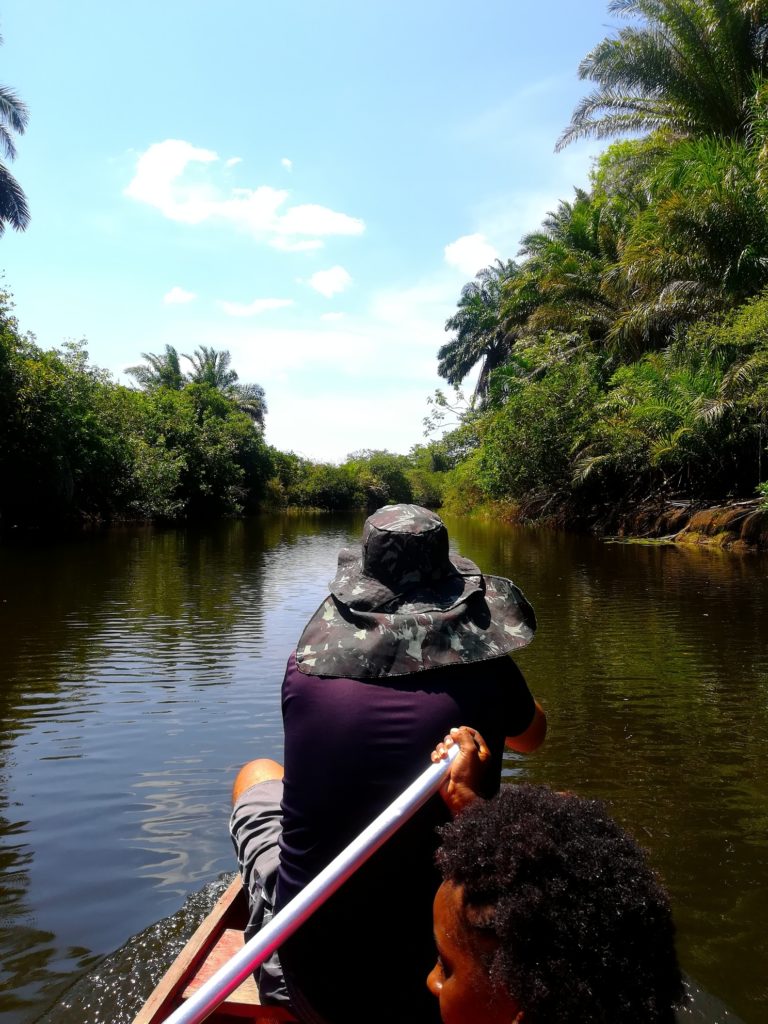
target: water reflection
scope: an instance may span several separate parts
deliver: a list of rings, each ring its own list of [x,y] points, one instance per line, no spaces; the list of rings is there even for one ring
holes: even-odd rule
[[[128,529],[80,542],[0,552],[0,634],[3,644],[0,749],[0,916],[3,921],[0,1011],[14,1021],[26,1020],[76,973],[152,921],[175,910],[186,893],[233,865],[226,829],[228,791],[236,765],[258,752],[279,757],[282,743],[278,693],[285,659],[305,618],[306,596],[318,603],[338,546],[350,538],[341,521],[331,528],[314,517],[285,517],[248,523],[228,523],[207,532]]]
[[[768,751],[768,654],[764,631],[768,600],[765,557],[737,558],[718,551],[610,544],[529,530],[485,533],[479,524],[457,521],[450,524],[456,543],[481,563],[513,575],[536,605],[540,624],[536,642],[517,659],[550,713],[551,731],[544,751],[525,763],[529,778],[610,800],[615,814],[647,845],[673,893],[681,953],[686,969],[751,1020],[764,1019],[768,998],[764,967],[768,959],[768,941],[760,923],[768,912],[764,882],[768,860],[768,793],[762,779]]]
[[[0,955],[0,1010],[12,1024],[35,1019],[73,979],[139,931],[178,910],[186,895],[233,867],[226,826],[229,785],[237,764],[257,754],[280,757],[282,741],[278,696],[285,659],[309,615],[324,597],[339,546],[357,541],[363,517],[276,516],[219,525],[209,531],[126,529],[78,542],[0,552],[0,713]],[[509,772],[609,799],[615,812],[645,843],[673,891],[683,964],[692,975],[749,1021],[762,1020],[768,1003],[763,970],[768,948],[761,924],[768,910],[764,888],[768,802],[761,775],[768,751],[768,656],[762,635],[766,618],[765,560],[683,549],[601,544],[594,540],[459,519],[448,521],[455,546],[487,570],[513,577],[537,606],[539,637],[519,658],[534,690],[550,711],[551,733],[544,750],[532,758],[509,758]]]

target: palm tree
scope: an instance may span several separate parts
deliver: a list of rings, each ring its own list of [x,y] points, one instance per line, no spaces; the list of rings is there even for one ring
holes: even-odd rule
[[[0,236],[4,232],[6,224],[10,224],[16,231],[25,230],[29,223],[30,217],[25,195],[20,185],[4,164],[0,160]],[[28,122],[28,110],[26,106],[12,90],[4,86],[0,86],[0,150],[9,161],[15,159],[16,151],[12,133],[23,134]]]
[[[540,230],[523,237],[519,255],[526,257],[520,276],[508,287],[504,313],[508,329],[524,320],[525,333],[547,330],[578,332],[593,340],[605,338],[616,315],[617,300],[610,285],[611,279],[606,271],[616,262],[623,224],[618,223],[609,206],[595,202],[593,196],[581,189],[576,189],[575,201],[571,202],[560,201],[557,209],[547,215]]]
[[[205,384],[224,392],[238,381],[238,374],[230,368],[231,354],[226,350],[217,351],[212,347],[200,346],[192,355],[183,355],[192,365],[193,369],[189,376],[190,382]]]
[[[134,378],[141,388],[148,391],[163,387],[173,390],[182,390],[187,380],[180,367],[179,353],[172,345],[166,345],[164,356],[151,353],[141,353],[145,363],[126,368],[125,373]]]
[[[602,405],[595,435],[591,441],[574,455],[574,478],[579,484],[595,473],[616,472],[632,476],[637,486],[646,491],[651,477],[665,491],[675,493],[700,493],[722,469],[721,460],[728,457],[728,449],[735,439],[727,415],[729,408],[721,398],[723,371],[706,358],[692,358],[683,351],[671,348],[663,352],[647,353],[636,363],[620,368],[611,381],[612,387]]]
[[[580,62],[578,77],[597,83],[597,89],[577,104],[569,125],[558,140],[557,150],[580,137],[602,138],[628,132],[663,130],[676,136],[691,137],[712,134],[728,138],[744,138],[749,134],[752,101],[768,68],[768,3],[764,0],[611,0],[608,13],[645,19],[645,25],[623,27],[616,36],[605,38]]]
[[[236,404],[237,408],[249,416],[256,425],[263,430],[267,406],[263,386],[254,383],[240,384],[237,372],[230,368],[231,355],[228,350],[216,350],[212,347],[200,346],[193,354],[184,356],[192,365],[193,369],[189,377],[190,382],[207,385],[219,391]]]
[[[249,384],[241,384],[237,383],[231,387],[230,394],[240,411],[246,413],[263,431],[265,424],[265,416],[267,412],[267,406],[264,389],[261,385],[253,383]]]
[[[513,341],[504,325],[502,313],[504,288],[519,272],[515,262],[497,260],[495,264],[480,271],[473,281],[463,287],[456,314],[446,321],[445,330],[455,332],[455,336],[438,350],[438,374],[451,384],[458,385],[477,364],[482,364],[471,404],[483,405],[487,398],[491,371],[502,364],[508,356]]]
[[[634,300],[619,313],[610,333],[620,349],[647,349],[653,338],[662,344],[676,326],[740,304],[768,284],[768,198],[760,181],[759,144],[747,145],[740,141],[708,138],[679,142],[660,163],[650,181],[653,200],[634,222],[618,262]]]

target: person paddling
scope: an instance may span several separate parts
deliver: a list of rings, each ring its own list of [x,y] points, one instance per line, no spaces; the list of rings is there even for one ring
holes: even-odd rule
[[[244,766],[236,782],[231,830],[252,910],[248,934],[253,934],[298,892],[418,773],[426,750],[457,721],[473,721],[486,737],[490,756],[486,795],[499,789],[504,743],[521,752],[537,749],[546,733],[546,720],[509,653],[529,644],[537,627],[533,610],[518,587],[505,578],[484,575],[472,561],[450,553],[447,530],[437,514],[411,504],[383,507],[366,521],[361,549],[342,551],[329,595],[308,622],[287,665],[282,692],[286,767],[260,760]],[[437,842],[435,827],[449,818],[443,803],[433,799],[311,918],[258,974],[265,1003],[286,1002],[303,1021],[380,1024],[409,1020],[427,1024],[440,1018],[422,982],[432,960],[432,899],[440,879],[433,860]]]

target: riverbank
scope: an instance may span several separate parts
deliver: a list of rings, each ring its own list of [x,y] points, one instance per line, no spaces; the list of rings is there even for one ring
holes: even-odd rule
[[[640,508],[626,518],[618,532],[619,536],[663,540],[681,544],[714,546],[738,552],[768,550],[768,511],[763,507],[765,499],[753,499],[706,507],[693,503],[671,502],[660,508]]]
[[[537,514],[511,502],[498,502],[475,509],[474,514],[518,524],[534,524],[553,528],[593,533],[604,538],[618,538],[628,542],[637,541],[659,542],[716,547],[742,553],[768,550],[768,514],[763,497],[708,506],[695,502],[672,501],[641,504],[631,512],[616,515],[610,514],[600,520],[573,520],[563,513]]]

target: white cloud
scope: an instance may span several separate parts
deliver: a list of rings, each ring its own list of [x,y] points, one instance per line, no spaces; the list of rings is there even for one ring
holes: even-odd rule
[[[341,312],[328,312],[320,315],[320,320],[326,322],[337,322],[345,318],[345,313]]]
[[[281,160],[281,165],[289,172],[291,172],[293,168],[292,160],[284,156]]]
[[[358,235],[364,232],[364,221],[315,204],[306,204],[289,208],[275,224],[275,230],[281,235]]]
[[[419,333],[426,332],[431,338],[437,330],[439,337],[442,332],[444,321],[455,311],[454,306],[460,294],[455,282],[445,274],[444,278],[434,278],[404,289],[390,289],[379,292],[375,297],[372,304],[372,313],[378,320],[393,325],[406,324],[417,328]]]
[[[249,304],[243,304],[221,300],[217,303],[227,315],[235,317],[248,317],[260,314],[269,310],[277,309],[287,307],[294,305],[294,301],[290,299],[268,298],[264,298],[255,300]]]
[[[233,157],[225,160],[225,167],[230,168],[242,162],[242,157]]]
[[[363,394],[353,393],[334,383],[324,385],[322,393],[305,386],[297,393],[295,381],[287,381],[268,389],[269,412],[266,423],[267,441],[282,450],[293,450],[298,454],[314,460],[340,463],[353,451],[369,448],[405,453],[414,445],[424,440],[422,421],[427,410],[422,392],[406,392],[400,384]],[[307,430],[306,423],[312,423],[312,431]],[[295,415],[298,407],[302,415]]]
[[[218,159],[216,152],[195,147],[181,140],[167,140],[162,143],[152,145],[138,158],[135,176],[124,191],[127,196],[156,208],[171,219],[193,223],[198,223],[210,215],[210,197],[203,186],[197,187],[194,192],[188,187],[181,196],[174,184],[190,163],[211,163]]]
[[[266,387],[278,380],[301,380],[310,389],[313,380],[326,382],[331,376],[340,389],[349,388],[349,378],[366,380],[375,364],[378,340],[365,323],[342,329],[332,325],[307,329],[266,325],[257,329],[246,322],[235,324],[223,334],[219,326],[219,345],[228,349],[241,380],[255,380]]]
[[[469,276],[474,276],[478,271],[491,264],[499,257],[499,253],[483,234],[477,233],[464,236],[445,246],[444,253],[445,262],[449,265],[457,268]]]
[[[309,279],[309,286],[328,298],[343,291],[348,287],[352,280],[348,272],[342,267],[337,265],[327,270],[314,273]]]
[[[426,397],[444,383],[436,375],[436,350],[443,337],[440,323],[427,339],[421,332],[421,325],[379,323],[372,315],[359,319],[350,317],[341,324],[325,323],[314,330],[251,332],[251,343],[226,341],[242,380],[256,380],[265,387],[270,410],[267,420],[267,440],[282,450],[292,449],[313,459],[342,461],[350,451],[362,448],[382,448],[404,452],[423,439],[423,418],[428,412]],[[312,431],[306,431],[306,422],[313,422]]]
[[[362,234],[366,227],[362,220],[316,204],[304,204],[286,207],[290,192],[266,185],[250,188],[221,188],[212,178],[211,167],[221,160],[214,151],[198,148],[185,141],[169,139],[152,145],[138,158],[135,175],[124,191],[128,197],[157,209],[168,219],[189,224],[198,224],[209,221],[229,223],[275,242],[279,239],[278,247],[319,248],[317,236],[344,235],[353,236]],[[313,236],[305,240],[300,236]]]
[[[282,236],[277,236],[270,240],[269,244],[273,247],[282,251],[294,252],[316,250],[324,247],[324,243],[322,240],[312,239],[293,241]]]
[[[184,304],[192,301],[197,297],[196,293],[188,291],[178,286],[174,286],[164,296],[162,301],[166,304]]]

